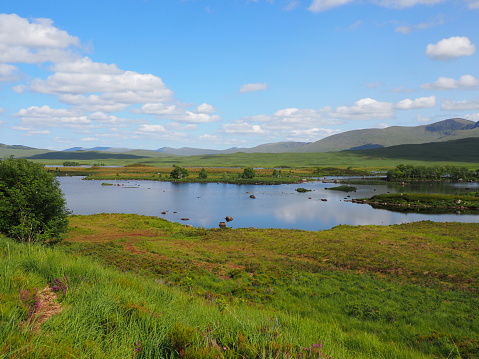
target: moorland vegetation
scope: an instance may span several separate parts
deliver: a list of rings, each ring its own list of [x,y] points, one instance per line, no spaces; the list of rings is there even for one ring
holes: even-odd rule
[[[0,237],[0,358],[245,358],[390,359],[479,358],[479,265],[477,259],[479,251],[478,224],[420,222],[389,226],[341,226],[319,232],[271,229],[219,229],[191,228],[159,218],[124,214],[101,214],[88,216],[68,216],[68,231],[56,245],[14,241],[10,233]],[[363,174],[371,168],[335,165],[283,166],[259,168],[250,165],[215,168],[200,164],[190,167],[178,160],[162,168],[146,163],[117,167],[53,167],[50,174],[87,175],[89,179],[148,179],[178,181],[230,181],[234,183],[260,183],[264,179],[281,183],[345,172]],[[460,199],[462,205],[478,199],[472,194]],[[188,170],[188,175],[172,179],[175,170]],[[423,166],[417,162],[405,162],[407,166]],[[479,166],[468,164],[468,172]]]
[[[115,214],[101,214],[89,216],[70,216],[70,231],[64,241],[54,247],[16,243],[4,237],[0,238],[1,273],[0,356],[7,358],[337,358],[345,359],[398,358],[404,359],[447,358],[479,358],[479,305],[478,224],[420,222],[393,226],[341,226],[321,232],[268,229],[216,229],[190,228],[155,217]],[[54,293],[57,299],[45,300],[46,293]]]

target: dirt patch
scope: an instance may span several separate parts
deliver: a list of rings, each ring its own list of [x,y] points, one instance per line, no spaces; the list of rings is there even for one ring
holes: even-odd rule
[[[27,319],[20,324],[22,326],[27,326],[31,328],[31,330],[35,332],[40,330],[40,326],[50,318],[55,315],[60,313],[63,309],[60,303],[57,302],[57,297],[55,293],[50,286],[46,286],[45,288],[35,294],[31,303]]]

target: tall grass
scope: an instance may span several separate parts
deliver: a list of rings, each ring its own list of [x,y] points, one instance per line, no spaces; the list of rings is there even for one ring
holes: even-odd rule
[[[223,231],[188,228],[154,217],[103,214],[92,216],[73,216],[68,241],[62,246],[53,248],[16,243],[6,238],[0,238],[0,358],[329,358],[353,359],[388,358],[479,358],[479,300],[477,296],[477,225],[464,225],[461,233],[456,224],[421,223],[386,227],[361,227],[341,226],[330,231],[316,232],[276,230],[229,230]],[[36,327],[41,311],[36,310],[37,294],[47,286],[54,290],[63,309]],[[132,246],[142,251],[131,252]]]

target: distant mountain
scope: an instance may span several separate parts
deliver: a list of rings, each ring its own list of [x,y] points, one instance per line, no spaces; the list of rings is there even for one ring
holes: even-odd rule
[[[63,151],[55,151],[51,152],[39,154],[28,156],[27,158],[30,159],[61,160],[91,160],[114,159],[143,159],[147,157],[141,156],[131,154],[121,153],[114,153],[102,151],[71,151],[67,152]]]
[[[349,131],[333,135],[312,143],[291,150],[291,152],[324,152],[350,150],[356,150],[386,147],[405,144],[419,144],[433,142],[440,142],[473,137],[479,137],[479,122],[471,121],[459,118],[455,118],[445,120],[428,125],[410,127],[394,126],[382,129],[365,129]]]
[[[120,152],[122,153],[127,152],[134,151],[134,149],[124,148],[104,147],[94,147],[90,148],[80,147],[74,147],[67,149],[63,150],[63,152],[83,151],[97,151],[104,152],[102,151],[112,152]]]
[[[291,150],[309,144],[306,142],[296,142],[291,141],[287,142],[283,142],[269,143],[260,145],[250,148],[231,148],[223,150],[205,149],[194,148],[188,147],[178,148],[164,147],[157,150],[159,152],[170,154],[180,155],[184,156],[201,155],[207,155],[228,154],[240,152],[251,153],[278,153],[291,152]]]
[[[74,147],[61,151],[53,151],[18,145],[11,146],[0,144],[0,158],[8,156],[38,158],[84,159],[91,158],[131,158],[169,156],[173,155],[184,156],[230,154],[239,152],[252,153],[297,153],[342,151],[346,150],[355,151],[378,149],[401,145],[408,145],[448,141],[469,138],[479,138],[479,123],[459,118],[453,118],[426,125],[409,127],[401,126],[394,126],[382,129],[365,129],[349,131],[333,135],[311,143],[303,142],[280,142],[263,144],[250,148],[231,148],[223,150],[205,149],[186,147],[181,148],[163,147],[154,151],[137,149],[106,147],[96,147],[90,148]]]

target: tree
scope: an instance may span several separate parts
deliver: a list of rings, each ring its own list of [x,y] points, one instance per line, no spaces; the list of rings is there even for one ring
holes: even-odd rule
[[[254,169],[250,167],[246,167],[248,168],[244,168],[243,174],[242,177],[247,179],[254,178],[256,174],[255,173]]]
[[[170,174],[170,177],[173,178],[178,179],[185,178],[189,176],[189,171],[186,169],[182,167],[175,165],[172,166],[174,167]]]
[[[203,168],[202,168],[199,173],[198,176],[198,178],[202,179],[206,179],[208,176],[206,170]]]
[[[67,217],[69,212],[66,208],[66,202],[56,179],[53,175],[45,170],[43,166],[23,159],[16,159],[12,157],[0,161],[0,232],[18,241],[25,242],[34,242],[57,241],[61,240],[61,235],[67,230],[68,222]]]

